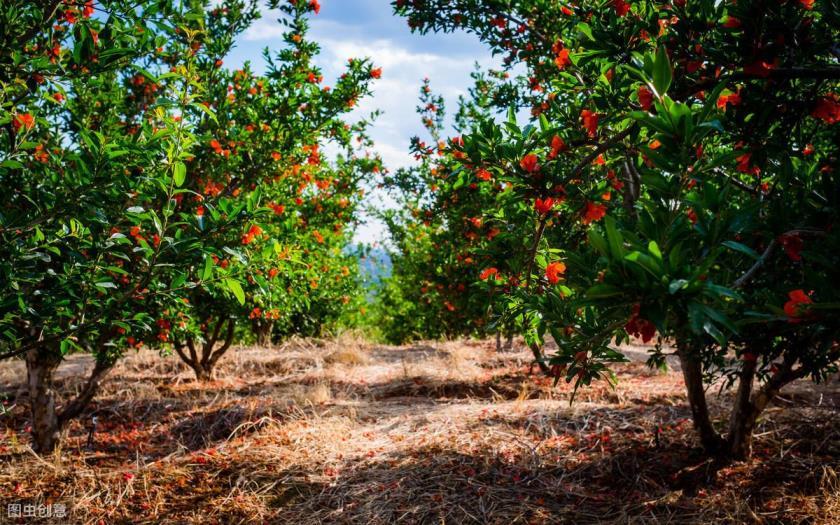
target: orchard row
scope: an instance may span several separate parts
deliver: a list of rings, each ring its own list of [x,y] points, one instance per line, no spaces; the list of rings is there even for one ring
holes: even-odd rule
[[[251,332],[260,343],[274,335],[316,333],[359,296],[355,255],[347,251],[365,179],[379,170],[379,159],[368,153],[367,120],[351,122],[345,118],[382,72],[365,59],[349,59],[343,74],[328,86],[313,61],[320,46],[307,38],[308,18],[319,11],[318,2],[271,2],[286,30],[279,51],[265,51],[260,75],[248,65],[233,71],[223,64],[237,37],[260,16],[257,2],[142,2],[65,0],[60,2],[13,2],[4,4],[2,15],[0,179],[3,187],[0,220],[0,284],[0,354],[26,358],[34,448],[51,451],[66,423],[82,412],[108,371],[127,350],[144,346],[174,352],[203,380],[212,378],[214,366],[239,335]],[[97,364],[78,396],[58,408],[51,382],[56,367],[69,352],[92,353]],[[328,160],[321,151],[328,145],[340,153]]]
[[[840,10],[835,0],[625,1],[548,2],[540,0],[397,0],[393,7],[417,32],[466,30],[478,36],[505,64],[501,71],[476,71],[469,95],[460,100],[455,118],[458,137],[443,138],[443,100],[425,84],[418,111],[432,138],[412,142],[420,166],[385,177],[402,209],[384,214],[398,247],[394,275],[382,290],[382,300],[395,314],[381,324],[392,341],[422,335],[522,334],[545,373],[583,388],[595,380],[614,380],[608,365],[626,359],[615,346],[633,337],[652,343],[650,366],[665,366],[665,353],[676,347],[696,428],[707,451],[733,457],[748,456],[756,419],[784,385],[803,377],[821,380],[836,371],[840,350],[840,258],[840,93]],[[705,383],[718,380],[738,387],[730,422],[713,421],[706,406]],[[555,355],[544,355],[543,344],[550,335],[560,348]]]

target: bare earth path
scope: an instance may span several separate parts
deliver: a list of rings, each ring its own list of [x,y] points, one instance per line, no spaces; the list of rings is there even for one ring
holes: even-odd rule
[[[679,373],[649,371],[643,364],[645,348],[633,348],[634,362],[616,367],[620,382],[615,390],[603,383],[580,391],[570,407],[570,387],[529,374],[527,351],[496,353],[491,342],[447,342],[388,348],[346,338],[333,342],[294,341],[275,349],[244,348],[230,353],[213,384],[196,384],[177,361],[144,352],[130,357],[115,370],[92,410],[98,421],[91,447],[87,446],[91,417],[74,424],[60,457],[36,457],[26,445],[23,395],[17,388],[25,373],[20,363],[0,363],[0,389],[5,409],[0,417],[0,523],[5,522],[7,504],[66,504],[72,517],[55,523],[658,523],[840,523],[840,386],[836,380],[826,385],[796,384],[766,415],[759,429],[754,460],[717,470],[710,468],[694,445]],[[59,387],[67,392],[79,386],[78,372],[91,364],[82,356],[64,363]],[[722,415],[729,393],[713,397],[713,407]]]

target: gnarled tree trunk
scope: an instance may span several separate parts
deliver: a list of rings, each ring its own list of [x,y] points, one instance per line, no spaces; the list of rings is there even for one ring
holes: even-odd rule
[[[728,431],[724,439],[715,429],[708,410],[703,383],[702,366],[699,355],[699,348],[688,342],[678,341],[677,347],[693,421],[703,447],[710,454],[729,459],[748,459],[752,452],[752,438],[758,418],[763,411],[784,386],[792,381],[807,375],[807,369],[801,366],[794,370],[797,358],[788,353],[782,362],[776,365],[776,370],[762,387],[754,391],[757,362],[753,359],[743,361],[733,406],[729,419]],[[758,355],[758,352],[744,352],[744,354]]]
[[[734,459],[748,459],[752,453],[752,436],[758,418],[766,407],[778,394],[783,386],[791,382],[807,375],[808,369],[801,366],[797,369],[793,368],[797,359],[787,354],[782,363],[776,365],[776,370],[763,386],[753,393],[753,384],[757,365],[754,360],[745,361],[743,365],[734,407],[730,416],[729,431],[726,442],[727,454]]]
[[[215,376],[214,369],[217,362],[228,350],[233,342],[235,323],[234,319],[219,319],[212,332],[199,347],[191,337],[186,340],[186,346],[190,355],[185,353],[183,344],[176,342],[174,346],[176,351],[183,362],[190,366],[196,375],[196,379],[203,382],[213,380]],[[226,323],[224,334],[220,333]],[[219,342],[220,346],[216,347]]]
[[[61,354],[54,349],[36,348],[27,352],[25,356],[27,369],[27,381],[31,418],[32,448],[39,453],[48,453],[53,451],[59,442],[62,430],[68,422],[79,416],[88,405],[98,391],[101,383],[114,364],[98,360],[79,394],[59,411],[57,407],[57,397],[53,386],[54,374],[62,360]]]

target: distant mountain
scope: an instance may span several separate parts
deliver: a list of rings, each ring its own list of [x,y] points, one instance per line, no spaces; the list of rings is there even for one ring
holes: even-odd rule
[[[359,254],[360,270],[363,281],[368,287],[374,287],[378,285],[382,279],[390,276],[392,269],[392,262],[388,253],[384,248],[378,247],[373,248],[364,246],[359,246],[357,253]]]

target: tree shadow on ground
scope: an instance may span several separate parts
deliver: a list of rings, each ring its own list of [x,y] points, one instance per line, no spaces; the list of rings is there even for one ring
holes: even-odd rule
[[[449,356],[450,352],[440,348],[427,344],[418,343],[402,347],[374,346],[369,352],[370,357],[376,362],[393,363],[407,362],[412,363],[419,362],[435,358],[440,358]]]
[[[337,476],[323,482],[312,482],[295,472],[279,473],[290,481],[277,495],[272,504],[278,507],[277,522],[305,515],[300,523],[675,523],[755,523],[758,515],[766,515],[768,522],[798,522],[804,517],[820,515],[820,504],[836,497],[838,488],[836,472],[840,467],[840,458],[825,443],[817,451],[812,448],[837,431],[837,425],[824,425],[797,459],[780,457],[779,450],[759,453],[751,463],[713,463],[687,439],[677,434],[657,447],[645,438],[620,439],[611,448],[596,444],[583,449],[558,448],[527,452],[515,457],[496,454],[493,449],[466,451],[436,444],[345,465]],[[570,421],[570,427],[582,428],[583,421]],[[791,439],[799,434],[792,428]]]
[[[345,473],[326,483],[309,483],[297,479],[285,485],[272,504],[278,506],[277,522],[298,518],[298,523],[573,523],[746,523],[758,512],[785,505],[773,505],[773,495],[789,482],[789,476],[775,477],[780,465],[767,465],[742,475],[737,487],[716,479],[707,482],[697,497],[681,490],[673,484],[680,472],[704,461],[698,450],[679,445],[667,450],[673,461],[663,462],[663,450],[625,450],[585,461],[533,466],[508,464],[496,458],[431,447],[385,458],[377,462],[347,468]],[[784,494],[788,499],[793,495],[814,496],[819,494],[823,480],[816,474],[812,481]],[[709,504],[709,499],[727,499],[729,504],[719,507]],[[778,516],[783,523],[796,514],[796,509],[788,509],[791,514]],[[751,505],[732,505],[740,497]]]

